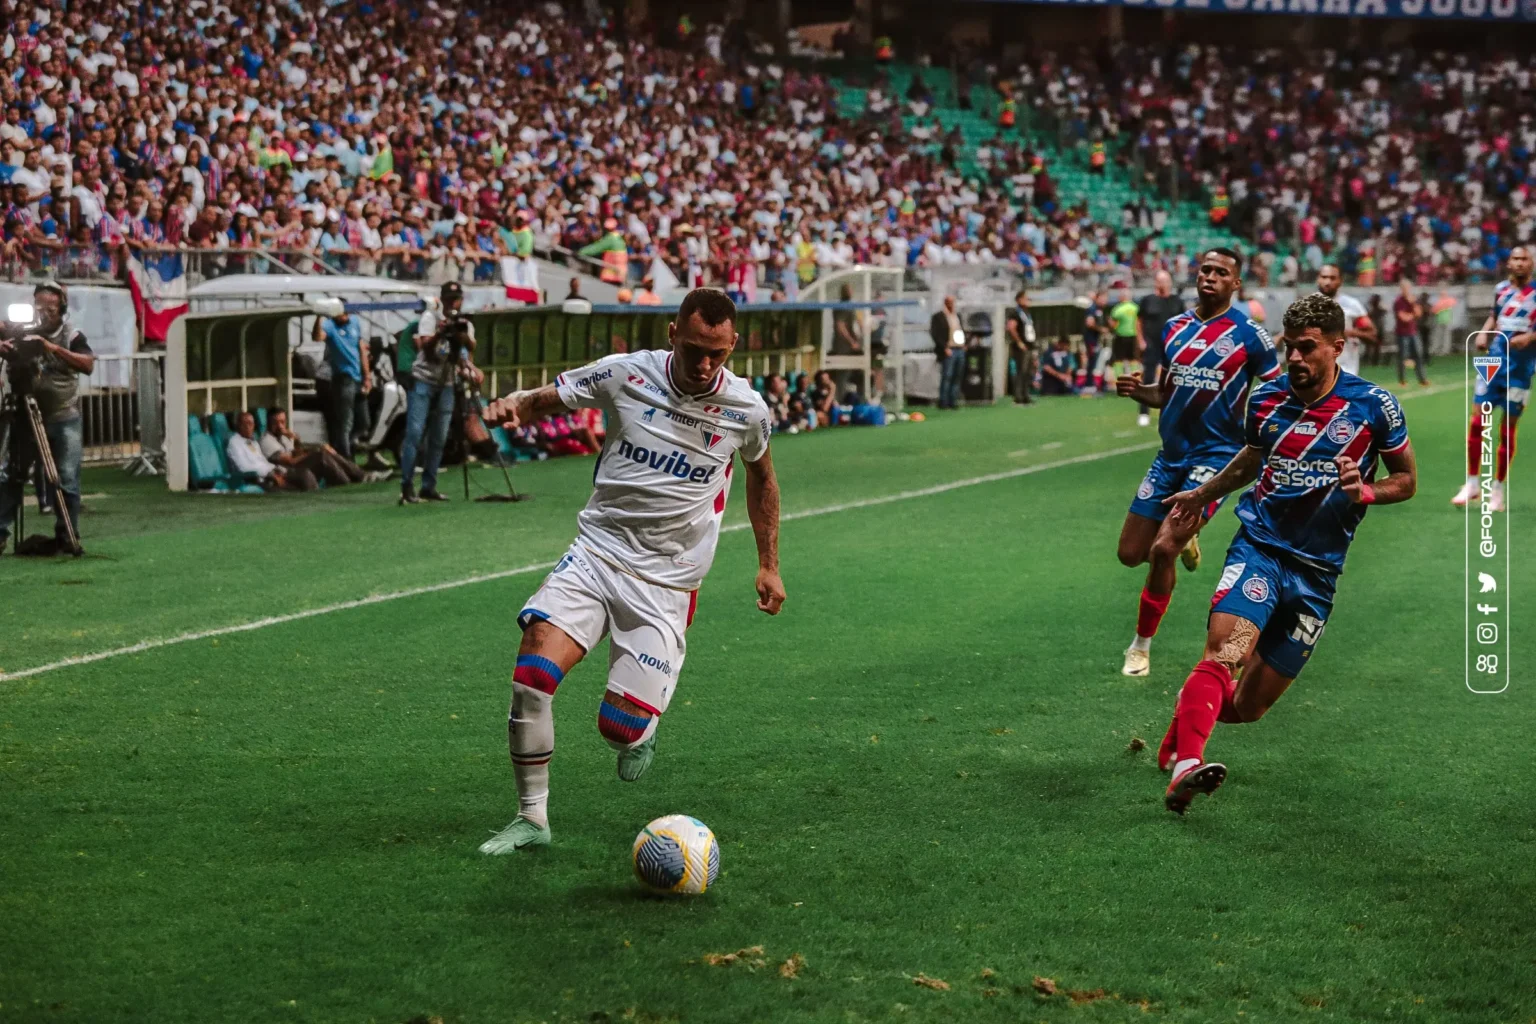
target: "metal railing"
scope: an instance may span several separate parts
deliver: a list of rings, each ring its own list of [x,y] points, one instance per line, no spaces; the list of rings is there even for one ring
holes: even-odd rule
[[[500,261],[507,253],[462,250],[435,246],[422,249],[361,251],[349,250],[326,251],[282,248],[226,248],[146,247],[143,251],[155,253],[177,252],[182,258],[189,285],[231,275],[258,274],[310,275],[359,275],[433,284],[455,281],[465,284],[494,284],[500,282]],[[71,283],[125,284],[127,246],[14,246],[0,256],[0,280],[16,283],[50,279]],[[601,275],[604,263],[557,245],[535,245],[534,256],[595,278]],[[638,273],[643,260],[632,261]]]
[[[85,464],[124,465],[158,472],[164,448],[163,352],[142,352],[129,355],[98,355],[92,374],[81,381],[79,391]]]

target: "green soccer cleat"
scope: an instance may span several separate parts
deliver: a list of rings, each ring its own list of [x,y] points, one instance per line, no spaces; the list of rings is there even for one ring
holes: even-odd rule
[[[547,825],[541,826],[520,814],[509,825],[479,847],[480,852],[489,855],[502,855],[529,848],[548,845],[551,840],[551,831]]]
[[[655,756],[656,738],[654,733],[649,738],[619,753],[617,764],[618,777],[622,780],[628,782],[636,781],[648,770]]]

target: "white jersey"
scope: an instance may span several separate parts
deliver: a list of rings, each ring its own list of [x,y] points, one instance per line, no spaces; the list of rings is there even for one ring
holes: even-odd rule
[[[1352,374],[1359,375],[1361,343],[1358,338],[1346,337],[1342,352],[1337,361],[1338,368]],[[1346,329],[1355,329],[1359,319],[1367,316],[1366,309],[1360,301],[1339,291],[1333,298],[1339,304],[1345,315]]]
[[[660,350],[611,356],[583,368],[561,374],[556,383],[560,398],[571,408],[599,408],[606,416],[607,436],[594,475],[594,492],[578,518],[578,542],[616,567],[653,584],[681,590],[696,590],[711,566],[729,488],[733,453],[740,451],[744,460],[755,463],[768,452],[771,423],[765,403],[746,381],[723,369],[712,391],[691,397],[677,392],[670,381],[671,352]]]

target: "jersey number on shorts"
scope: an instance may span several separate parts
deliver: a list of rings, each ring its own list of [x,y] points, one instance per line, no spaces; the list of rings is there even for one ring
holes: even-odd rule
[[[1188,478],[1198,484],[1202,484],[1207,482],[1213,478],[1218,472],[1216,468],[1208,466],[1196,466],[1189,471]]]
[[[1302,614],[1297,616],[1298,622],[1291,634],[1292,639],[1311,646],[1316,646],[1326,624],[1324,620],[1308,615]]]

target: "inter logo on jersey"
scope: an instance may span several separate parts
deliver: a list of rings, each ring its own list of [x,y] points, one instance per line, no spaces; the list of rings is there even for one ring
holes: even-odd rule
[[[1491,382],[1500,370],[1503,361],[1501,356],[1474,356],[1473,363],[1475,370],[1485,383]]]

